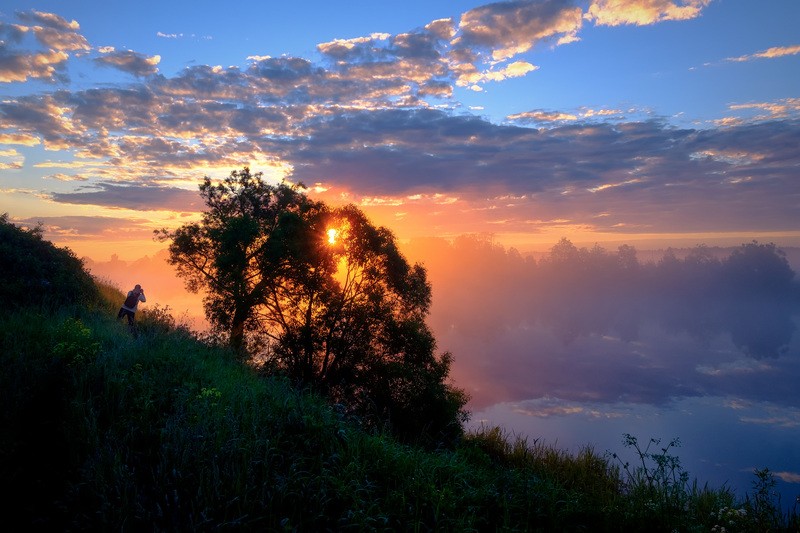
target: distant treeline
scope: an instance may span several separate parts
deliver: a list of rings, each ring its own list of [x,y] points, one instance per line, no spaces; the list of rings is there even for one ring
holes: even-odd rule
[[[570,342],[580,335],[613,333],[625,340],[635,340],[642,325],[647,321],[656,322],[670,331],[702,336],[722,332],[730,332],[737,347],[754,357],[776,357],[784,350],[794,331],[791,315],[800,307],[800,291],[793,271],[783,251],[773,244],[746,243],[722,257],[704,245],[683,254],[669,248],[658,261],[640,261],[633,246],[623,245],[613,252],[599,246],[579,248],[565,237],[537,260],[476,237],[462,237],[455,240],[445,252],[437,252],[429,267],[434,287],[434,320],[446,315],[451,327],[476,332],[541,323],[551,326],[563,342]]]

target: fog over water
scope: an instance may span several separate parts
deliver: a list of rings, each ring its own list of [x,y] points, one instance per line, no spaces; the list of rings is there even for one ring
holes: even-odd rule
[[[782,251],[771,245],[751,243],[723,251],[706,248],[665,252],[653,261],[638,260],[636,249],[626,245],[614,250],[577,248],[564,239],[537,260],[474,237],[463,237],[451,243],[435,239],[411,243],[409,256],[425,258],[434,294],[431,322],[441,349],[454,353],[453,380],[471,393],[472,427],[502,425],[506,430],[576,451],[589,444],[597,451],[625,452],[621,436],[627,432],[643,440],[680,438],[683,446],[675,451],[691,475],[717,486],[726,482],[740,494],[751,489],[752,469],[768,467],[776,474],[785,504],[800,494],[800,334],[800,293],[797,279]]]
[[[430,321],[440,350],[454,353],[452,380],[470,393],[471,427],[498,425],[513,433],[576,451],[590,444],[598,452],[627,453],[622,444],[624,432],[643,440],[680,438],[682,446],[675,451],[692,477],[716,486],[726,483],[742,495],[751,488],[753,469],[768,467],[777,477],[785,506],[800,495],[800,283],[783,251],[770,244],[750,243],[731,249],[698,248],[645,254],[626,244],[617,249],[579,248],[565,239],[534,258],[494,244],[488,239],[466,236],[450,241],[442,239],[417,239],[403,247],[408,258],[425,264],[434,293]],[[187,292],[168,270],[165,252],[130,264],[122,261],[86,262],[91,271],[127,289],[137,282],[148,290],[148,305],[169,304],[175,316],[202,328],[200,298]]]

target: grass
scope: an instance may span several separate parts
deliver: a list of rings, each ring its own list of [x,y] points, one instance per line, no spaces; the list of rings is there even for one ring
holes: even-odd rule
[[[0,440],[4,519],[26,529],[191,531],[230,530],[293,531],[719,531],[797,531],[800,524],[796,512],[782,514],[770,494],[771,473],[760,470],[753,494],[738,502],[727,488],[713,489],[690,482],[673,452],[676,442],[661,448],[657,440],[643,446],[632,436],[627,439],[641,461],[633,466],[587,448],[574,455],[540,443],[509,435],[500,428],[485,428],[467,435],[455,448],[432,451],[399,443],[387,434],[366,430],[318,397],[281,379],[260,377],[225,349],[205,344],[174,321],[165,308],[139,312],[136,336],[115,316],[122,293],[100,282],[101,301],[88,305],[22,307],[0,316],[0,400],[3,406]]]

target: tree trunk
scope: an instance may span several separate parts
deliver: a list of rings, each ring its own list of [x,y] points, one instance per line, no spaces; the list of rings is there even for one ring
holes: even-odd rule
[[[243,306],[237,306],[235,310],[231,325],[230,342],[231,346],[237,354],[241,355],[244,349],[244,331],[245,323],[249,314],[249,310]]]

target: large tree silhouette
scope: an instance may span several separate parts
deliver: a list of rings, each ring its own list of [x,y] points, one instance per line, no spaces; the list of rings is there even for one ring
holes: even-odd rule
[[[387,228],[375,227],[355,205],[335,209],[307,197],[296,185],[270,185],[244,167],[216,185],[207,176],[199,191],[207,206],[200,222],[187,224],[172,232],[161,230],[157,238],[169,241],[170,260],[192,291],[205,290],[204,306],[208,320],[217,331],[228,335],[234,350],[272,372],[281,372],[328,395],[334,401],[347,406],[369,424],[388,423],[403,438],[454,436],[461,431],[466,395],[446,382],[452,358],[449,354],[436,355],[436,341],[425,322],[431,302],[431,289],[422,265],[410,265],[397,248],[394,236]]]

